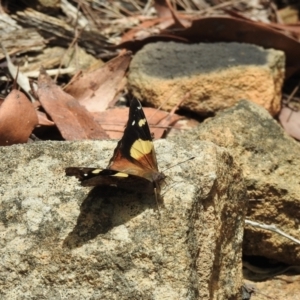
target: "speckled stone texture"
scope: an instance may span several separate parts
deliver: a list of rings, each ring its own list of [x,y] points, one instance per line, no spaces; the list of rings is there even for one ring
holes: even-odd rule
[[[208,120],[195,130],[190,131],[184,139],[198,138],[200,140],[205,140],[213,142],[222,147],[226,147],[243,170],[249,198],[249,206],[247,218],[260,223],[269,225],[273,224],[286,233],[299,240],[300,200],[300,160],[299,156],[300,150],[300,144],[287,135],[280,126],[265,109],[249,101],[243,100],[238,105],[220,113],[215,117]],[[268,230],[259,229],[251,226],[246,226],[244,242],[244,254],[249,255],[261,256],[294,265],[300,265],[300,246],[292,241]]]
[[[274,116],[280,111],[281,91],[285,73],[285,56],[282,51],[271,49],[264,49],[255,45],[236,43],[214,43],[184,44],[172,42],[159,42],[149,44],[136,54],[131,62],[128,80],[129,87],[138,99],[142,99],[153,106],[160,107],[164,110],[170,110],[183,100],[180,107],[202,115],[208,115],[232,106],[242,99],[248,99],[266,108]]]
[[[241,251],[246,204],[245,188],[240,170],[227,150],[211,143],[186,141],[186,145],[165,141],[156,142],[160,171],[195,155],[193,160],[164,171],[168,177],[162,191],[158,210],[154,196],[122,191],[111,187],[88,189],[80,186],[75,178],[64,176],[64,168],[70,166],[106,166],[116,144],[112,141],[42,142],[0,148],[0,212],[1,253],[0,276],[0,299],[186,299],[240,299],[242,281],[241,264]]]

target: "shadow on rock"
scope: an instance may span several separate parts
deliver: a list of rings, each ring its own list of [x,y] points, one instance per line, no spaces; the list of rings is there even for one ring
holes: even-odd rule
[[[72,232],[70,232],[64,241],[63,246],[70,249],[74,249],[83,245],[90,240],[94,239],[100,234],[105,234],[114,227],[125,223],[134,217],[140,214],[147,209],[157,209],[157,204],[154,195],[150,195],[126,191],[107,186],[105,187],[96,187],[92,189],[80,207],[80,213],[77,220],[77,223]]]

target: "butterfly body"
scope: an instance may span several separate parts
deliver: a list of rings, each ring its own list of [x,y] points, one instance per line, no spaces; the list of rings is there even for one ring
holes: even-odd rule
[[[141,105],[139,101],[135,99],[131,102],[129,112],[129,118],[122,138],[117,145],[106,169],[92,168],[84,168],[72,167],[66,168],[66,176],[74,176],[78,178],[83,186],[113,186],[124,189],[146,192],[153,192],[155,188],[159,191],[161,182],[165,179],[165,175],[158,170],[156,156],[149,127]]]

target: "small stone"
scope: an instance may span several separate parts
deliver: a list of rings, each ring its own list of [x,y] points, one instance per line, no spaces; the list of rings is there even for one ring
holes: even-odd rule
[[[187,99],[179,106],[202,115],[208,115],[232,106],[242,99],[248,99],[266,108],[271,115],[275,115],[280,111],[281,91],[285,73],[285,55],[281,50],[267,49],[250,44],[232,43],[218,43],[184,44],[172,42],[160,42],[147,45],[135,55],[131,63],[128,84],[134,96],[156,107],[160,107],[164,110],[170,110],[174,107],[189,93]]]

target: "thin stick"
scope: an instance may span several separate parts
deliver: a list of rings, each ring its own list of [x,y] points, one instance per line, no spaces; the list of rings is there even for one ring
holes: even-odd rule
[[[245,224],[255,227],[271,231],[283,236],[286,238],[291,240],[297,244],[299,244],[300,246],[300,240],[297,239],[284,232],[276,227],[277,226],[273,224],[269,225],[260,223],[246,219],[245,222]]]

